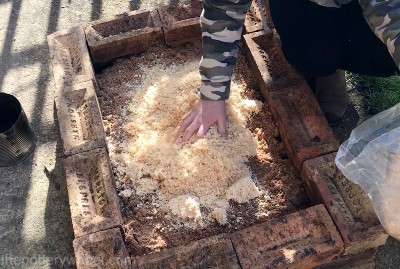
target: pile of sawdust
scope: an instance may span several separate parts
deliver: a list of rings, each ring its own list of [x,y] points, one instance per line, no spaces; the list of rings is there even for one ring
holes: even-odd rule
[[[145,195],[149,193],[157,193],[159,206],[167,212],[173,219],[178,220],[186,226],[195,228],[206,224],[214,219],[224,225],[227,221],[226,212],[229,206],[229,198],[241,203],[269,193],[257,186],[254,177],[246,163],[250,157],[257,154],[257,141],[245,124],[253,114],[259,112],[262,106],[261,102],[253,100],[245,100],[240,96],[244,90],[242,86],[233,83],[230,98],[227,102],[228,124],[228,139],[219,138],[216,128],[212,127],[205,139],[191,139],[188,144],[181,145],[172,141],[181,117],[190,110],[198,99],[194,91],[200,80],[198,72],[198,60],[166,67],[161,62],[150,67],[139,66],[140,80],[129,82],[127,97],[129,106],[122,112],[123,132],[129,134],[129,138],[122,141],[109,141],[110,156],[118,174],[126,174],[125,180],[132,181],[136,195]]]

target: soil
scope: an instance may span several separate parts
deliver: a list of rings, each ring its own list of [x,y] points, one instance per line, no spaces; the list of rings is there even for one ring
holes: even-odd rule
[[[309,203],[303,184],[287,156],[276,125],[265,101],[261,112],[251,118],[247,126],[259,142],[256,156],[250,159],[248,164],[261,187],[269,191],[269,199],[259,198],[253,199],[248,203],[240,204],[230,200],[230,206],[227,212],[228,221],[227,225],[219,225],[216,221],[200,228],[195,229],[187,228],[166,217],[167,213],[160,209],[158,205],[153,202],[157,199],[156,194],[147,194],[141,197],[135,194],[126,196],[120,194],[124,191],[134,187],[127,182],[126,175],[119,172],[116,167],[113,167],[124,221],[125,240],[129,253],[134,256],[157,252],[163,249],[187,244],[196,240],[223,233],[228,233],[251,226],[256,223],[263,222],[271,218],[286,214],[306,208]],[[201,45],[199,41],[173,48],[159,47],[150,48],[148,52],[140,56],[121,59],[116,60],[114,64],[97,75],[99,86],[98,96],[103,116],[103,121],[107,137],[113,137],[119,140],[129,139],[127,134],[117,131],[124,123],[122,119],[122,111],[128,101],[125,92],[130,89],[124,86],[133,80],[141,80],[144,75],[139,72],[138,64],[151,65],[156,59],[160,59],[168,65],[183,63],[188,60],[201,59]],[[245,94],[249,99],[257,99],[264,102],[243,55],[239,53],[238,63],[235,68],[235,75],[234,80],[245,85],[246,89]]]

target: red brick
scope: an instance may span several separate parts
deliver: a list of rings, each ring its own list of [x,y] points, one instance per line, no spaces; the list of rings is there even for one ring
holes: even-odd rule
[[[279,37],[273,29],[270,33],[258,32],[252,33],[244,36],[244,43],[243,48],[250,66],[258,84],[262,94],[269,104],[272,112],[278,124],[281,135],[289,156],[298,170],[301,170],[302,164],[305,160],[311,159],[337,150],[339,144],[336,140],[316,100],[304,79],[286,60],[281,49]]]
[[[196,0],[195,1],[191,1],[191,3],[184,6],[172,5],[161,8],[158,11],[160,15],[165,38],[166,45],[175,46],[190,41],[200,39],[202,35],[200,25],[200,15],[202,11],[202,1]]]
[[[332,261],[326,264],[317,267],[314,269],[338,269],[336,268],[345,269],[365,269],[369,268],[373,269],[374,267],[374,260],[377,250],[378,249],[371,249],[369,250],[361,253],[350,255],[340,256],[336,258]]]
[[[97,232],[75,239],[73,243],[75,253],[77,269],[97,268],[100,269],[131,269],[131,262],[123,241],[119,227],[111,230]]]
[[[240,269],[236,255],[231,242],[225,234],[200,240],[186,246],[181,246],[171,249],[162,251],[162,252],[134,258],[133,263],[133,268],[136,269],[171,268],[185,268],[198,269],[209,268]]]
[[[60,132],[64,154],[67,156],[106,146],[105,136],[101,118],[101,114],[96,94],[94,89],[94,85],[92,81],[86,81],[69,87],[58,96],[55,97],[56,106]]]
[[[302,165],[304,161],[326,154],[334,152],[338,149],[339,144],[334,136],[332,131],[317,102],[307,84],[304,83],[297,86],[294,86],[277,91],[273,91],[269,93],[268,101],[273,115],[278,124],[282,139],[284,143],[289,156],[298,170],[301,171]]]
[[[59,31],[52,34],[47,37],[55,82],[56,89],[55,94],[57,96],[67,89],[64,89],[74,84],[95,79],[93,68],[87,47],[85,35],[82,27],[76,27],[70,29]]]
[[[267,99],[269,91],[281,90],[283,88],[299,84],[305,83],[304,79],[301,76],[286,60],[281,49],[280,41],[278,36],[274,30],[270,32],[266,33],[262,31],[244,35],[243,38],[243,49],[247,60],[252,70],[261,92],[264,98]]]
[[[343,239],[345,246],[345,254],[358,253],[384,244],[388,236],[381,225],[376,215],[368,197],[359,186],[346,179],[336,166],[334,162],[336,153],[327,155],[304,162],[302,177],[306,184],[307,189],[313,202],[325,204]]]
[[[263,30],[263,28],[260,10],[258,6],[258,0],[253,0],[250,8],[246,15],[245,24],[244,22],[245,33],[250,33],[258,31]],[[269,28],[274,28],[274,27],[270,13],[269,8],[269,1],[261,0],[264,8],[264,15],[266,19],[267,24]]]
[[[156,10],[142,10],[114,16],[114,18],[95,21],[89,24],[85,30],[93,62],[97,64],[106,63],[111,61],[118,57],[145,52],[150,46],[158,44],[164,44],[164,38],[158,13]]]
[[[114,179],[108,155],[105,149],[99,149],[84,153],[79,154],[66,158],[65,167],[71,215],[75,236],[78,237],[103,230],[113,228],[121,225],[122,221],[119,204],[114,185]]]
[[[243,269],[271,268],[311,268],[328,262],[343,251],[343,243],[341,238],[327,211],[323,205],[318,205],[307,209],[300,211],[242,230],[231,235],[232,241],[241,265]]]

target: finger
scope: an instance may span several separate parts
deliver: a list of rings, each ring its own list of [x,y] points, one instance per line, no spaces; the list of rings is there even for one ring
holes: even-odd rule
[[[194,121],[185,129],[184,134],[182,140],[183,143],[187,142],[192,136],[197,130],[198,132],[199,126],[200,128],[198,121]]]
[[[174,138],[174,142],[179,138],[185,129],[183,126],[180,126],[177,132],[175,133]]]
[[[191,124],[193,121],[193,114],[189,113],[186,113],[188,114],[184,116],[187,117],[184,119],[183,117],[180,123],[179,129],[178,130],[174,137],[174,141],[176,141]]]
[[[191,111],[187,112],[182,118],[181,121],[183,121],[187,119],[191,114]]]
[[[218,119],[216,123],[217,127],[217,130],[221,137],[226,138],[228,137],[227,131],[226,129],[227,121],[226,117],[221,118],[223,119]]]
[[[196,136],[199,138],[203,138],[207,133],[209,130],[211,126],[211,122],[210,124],[203,124],[200,126]]]

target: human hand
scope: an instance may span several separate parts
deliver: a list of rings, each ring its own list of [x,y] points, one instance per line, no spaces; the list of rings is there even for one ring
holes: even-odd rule
[[[226,124],[227,120],[226,113],[226,106],[225,101],[199,100],[194,106],[191,111],[186,114],[181,120],[179,125],[179,129],[175,137],[175,140],[183,135],[181,142],[184,143],[186,142],[194,135],[199,138],[204,137],[207,133],[210,127],[214,124],[216,124],[218,132],[221,136],[225,138],[227,137]]]

